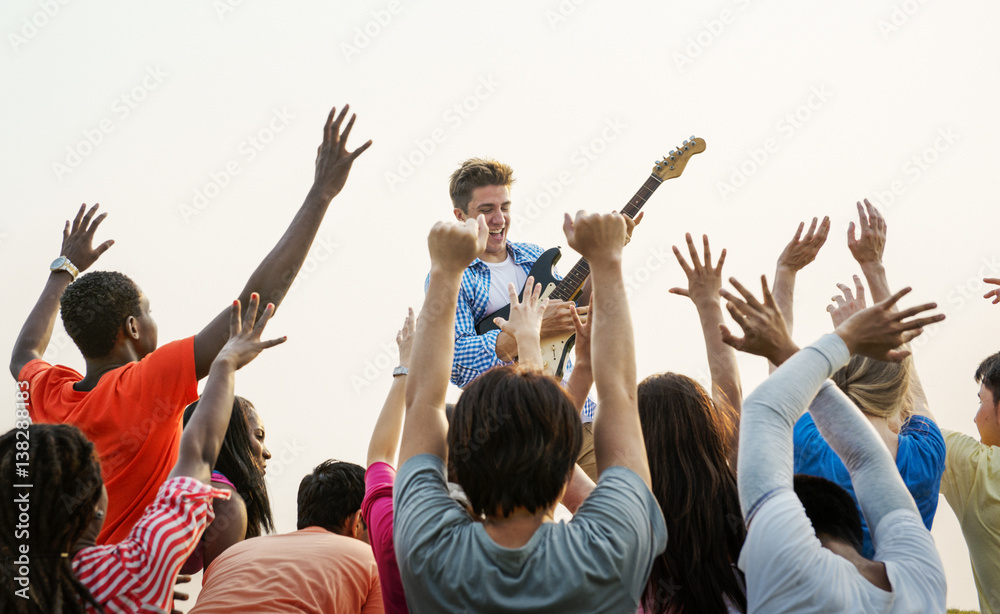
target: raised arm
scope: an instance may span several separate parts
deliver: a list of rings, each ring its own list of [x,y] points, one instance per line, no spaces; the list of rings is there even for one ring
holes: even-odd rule
[[[594,422],[594,445],[598,474],[612,466],[623,466],[632,470],[649,486],[650,474],[638,411],[634,339],[631,320],[621,267],[621,255],[625,240],[626,225],[620,214],[587,214],[579,211],[574,222],[567,213],[564,223],[564,229],[569,245],[590,262],[592,285],[592,353],[600,358],[592,367],[599,397],[599,406]]]
[[[344,187],[354,160],[372,144],[370,140],[352,152],[347,152],[346,143],[355,120],[353,113],[342,133],[341,126],[350,106],[346,105],[335,119],[336,109],[331,109],[324,128],[323,142],[318,148],[314,182],[304,202],[281,238],[253,272],[239,296],[239,300],[245,303],[255,290],[265,303],[280,304],[302,266],[331,201]],[[225,310],[195,336],[194,343],[196,375],[199,379],[207,375],[213,360],[228,339],[229,313]]]
[[[368,450],[367,463],[368,467],[377,462],[383,462],[393,466],[395,460],[403,424],[405,405],[405,392],[408,373],[394,374],[392,383],[372,433]],[[399,357],[399,366],[408,371],[410,363],[410,355],[415,328],[415,314],[411,307],[403,325],[396,335]]]
[[[75,276],[67,270],[57,270],[50,273],[40,296],[24,323],[12,350],[9,370],[16,380],[24,366],[33,360],[42,358],[50,340],[59,309],[60,298],[68,285],[74,280]],[[108,249],[114,244],[114,240],[108,240],[94,248],[92,244],[95,232],[106,217],[107,212],[93,219],[99,205],[95,204],[88,212],[84,203],[80,208],[72,223],[67,220],[64,227],[60,255],[81,273],[90,267]]]
[[[190,476],[206,484],[210,483],[212,469],[216,462],[232,414],[235,372],[253,360],[261,351],[284,342],[286,337],[264,341],[260,339],[263,330],[274,311],[274,305],[269,303],[255,325],[259,296],[252,292],[245,316],[241,318],[240,302],[235,300],[230,310],[230,337],[213,361],[208,380],[197,407],[184,430],[180,441],[178,459],[170,474],[171,478],[181,476]]]
[[[821,223],[814,217],[804,237],[802,235],[804,223],[800,223],[793,238],[786,246],[778,258],[772,292],[776,305],[781,311],[790,333],[793,329],[793,299],[796,276],[798,272],[814,260],[827,238],[831,223],[829,217],[824,217]]]
[[[984,294],[984,298],[988,299],[992,298],[992,304],[996,304],[1000,303],[1000,287],[991,289]],[[982,280],[986,283],[1000,286],[1000,278],[985,278]]]
[[[592,366],[591,346],[592,318],[581,318],[575,310],[573,314],[576,339],[574,347],[575,355],[574,367],[566,384],[566,388],[578,411],[582,412],[584,408],[594,381]],[[588,304],[588,312],[592,305]]]
[[[909,289],[899,292],[888,300],[853,316],[836,330],[837,337],[827,336],[803,352],[795,352],[795,348],[762,278],[765,303],[760,303],[750,292],[732,280],[746,301],[724,292],[730,311],[745,333],[744,338],[736,338],[725,329],[725,339],[737,349],[764,356],[780,367],[745,401],[738,478],[744,515],[749,520],[762,500],[777,488],[790,488],[792,483],[792,428],[824,381],[837,369],[845,365],[851,353],[858,353],[882,360],[902,360],[910,353],[894,349],[918,334],[923,326],[942,320],[943,315],[905,320],[934,307],[928,304],[893,313],[892,307]]]
[[[413,456],[425,453],[434,454],[447,461],[447,423],[444,406],[454,350],[454,326],[458,294],[463,270],[484,250],[489,231],[484,217],[481,215],[462,224],[455,222],[440,222],[433,227],[428,238],[428,245],[431,258],[431,271],[423,306],[420,313],[411,355],[412,364],[406,389],[406,409],[399,458],[400,468]]]
[[[722,282],[721,274],[727,251],[723,248],[716,266],[711,265],[711,253],[707,235],[703,235],[704,262],[701,262],[690,232],[685,238],[693,264],[688,264],[677,246],[673,246],[673,252],[688,279],[688,289],[677,287],[670,289],[671,293],[689,297],[697,309],[705,342],[712,382],[712,398],[720,412],[730,408],[737,428],[732,431],[732,438],[729,442],[730,462],[735,466],[738,450],[738,427],[742,401],[742,391],[735,351],[721,339],[720,327],[725,324],[719,296]]]

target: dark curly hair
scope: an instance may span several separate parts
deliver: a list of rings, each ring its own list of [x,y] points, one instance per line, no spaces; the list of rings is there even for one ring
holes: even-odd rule
[[[327,460],[316,467],[311,474],[305,476],[300,483],[297,498],[297,529],[302,529],[312,526],[318,526],[335,533],[340,533],[345,520],[360,510],[365,490],[364,477],[365,469],[353,463],[331,460]]]
[[[68,286],[59,301],[65,329],[85,358],[100,358],[106,356],[112,351],[119,331],[128,316],[139,317],[141,313],[140,301],[141,291],[131,279],[122,273],[110,271],[95,271],[82,276]]]
[[[87,605],[100,612],[105,611],[73,573],[71,559],[59,554],[69,553],[94,518],[96,505],[101,496],[103,483],[93,444],[76,427],[68,425],[34,424],[27,429],[13,429],[0,437],[0,472],[5,476],[14,476],[19,443],[29,442],[30,465],[32,484],[28,514],[30,531],[26,531],[20,543],[15,543],[16,525],[21,522],[18,505],[12,503],[16,496],[13,480],[7,479],[0,480],[0,498],[4,502],[0,507],[0,554],[3,560],[3,577],[10,582],[7,589],[0,590],[0,611],[14,613],[84,613]],[[25,544],[29,547],[29,600],[15,596],[8,576],[21,546]]]

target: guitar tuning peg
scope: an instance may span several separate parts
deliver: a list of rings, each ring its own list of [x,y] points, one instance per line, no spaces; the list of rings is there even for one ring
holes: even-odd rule
[[[693,142],[697,139],[696,138],[694,135],[691,135],[689,138],[690,141]]]
[[[683,143],[683,145],[687,145],[689,142],[688,140],[684,140]]]
[[[675,154],[675,150],[673,148],[671,151],[670,149],[669,155],[671,155],[671,156]]]

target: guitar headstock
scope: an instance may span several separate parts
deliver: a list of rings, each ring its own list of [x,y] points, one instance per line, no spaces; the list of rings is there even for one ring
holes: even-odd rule
[[[671,151],[662,159],[657,161],[652,170],[652,174],[662,181],[680,176],[682,173],[690,157],[706,150],[706,144],[704,139],[691,136],[689,139],[684,141],[682,145]]]

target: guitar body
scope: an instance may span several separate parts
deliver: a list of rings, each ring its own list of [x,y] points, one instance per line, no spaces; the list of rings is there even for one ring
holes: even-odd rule
[[[532,267],[530,274],[543,287],[541,297],[548,297],[553,300],[570,301],[576,300],[590,271],[587,261],[581,258],[562,280],[557,280],[552,270],[561,255],[560,249],[556,247],[545,251]],[[690,157],[705,150],[706,146],[704,139],[692,137],[667,155],[657,161],[649,177],[621,212],[633,219],[650,196],[663,181],[680,176]],[[541,347],[545,373],[562,378],[569,353],[575,342],[575,333],[564,337],[541,339]],[[495,317],[509,318],[510,309],[508,305],[488,315],[475,326],[478,335],[499,328],[494,322]],[[522,302],[528,289],[524,287],[521,294]]]

